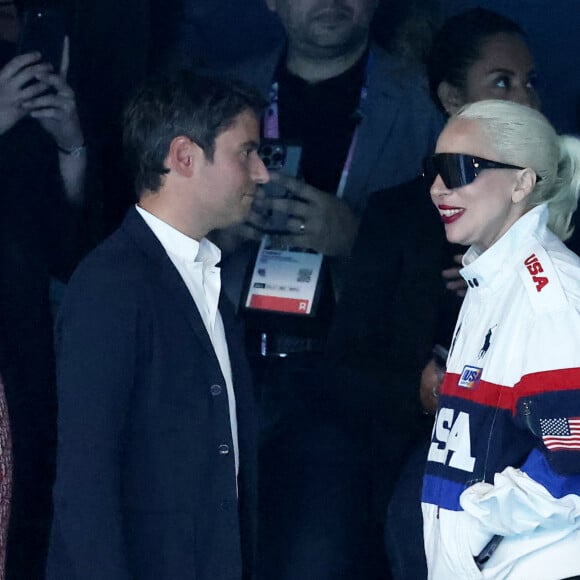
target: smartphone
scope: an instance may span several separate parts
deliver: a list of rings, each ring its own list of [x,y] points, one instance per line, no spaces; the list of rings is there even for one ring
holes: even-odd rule
[[[484,566],[491,557],[496,550],[500,543],[503,541],[504,537],[499,535],[494,535],[488,543],[484,547],[478,555],[474,556],[474,560],[479,570],[482,570]]]
[[[300,145],[293,143],[284,142],[280,140],[263,140],[261,144],[258,152],[268,170],[280,172],[293,177],[299,177],[302,149]],[[286,213],[278,211],[273,211],[269,217],[265,229],[265,233],[279,234],[288,232],[287,223],[288,217]],[[263,186],[268,196],[280,198],[285,198],[290,195],[289,191],[282,186],[273,182],[269,182]]]
[[[53,67],[54,72],[59,72],[61,65],[66,29],[66,22],[64,9],[61,5],[44,5],[26,8],[22,14],[22,24],[17,53],[24,54],[37,51],[41,53],[43,62],[49,62]]]
[[[440,344],[436,344],[433,349],[432,356],[436,363],[439,368],[443,371],[445,370],[448,356],[449,354],[447,349]]]

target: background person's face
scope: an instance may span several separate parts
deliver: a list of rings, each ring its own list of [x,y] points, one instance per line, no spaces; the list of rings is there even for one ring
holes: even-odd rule
[[[511,101],[538,109],[540,104],[536,89],[536,76],[534,63],[529,48],[519,35],[502,33],[490,38],[483,43],[480,52],[480,58],[468,69],[463,94],[464,104],[487,99],[497,99]]]
[[[376,0],[267,0],[269,8],[277,12],[286,30],[290,44],[301,49],[314,52],[321,51],[339,54],[346,53],[350,50],[359,46],[367,39],[370,25],[376,6]]]

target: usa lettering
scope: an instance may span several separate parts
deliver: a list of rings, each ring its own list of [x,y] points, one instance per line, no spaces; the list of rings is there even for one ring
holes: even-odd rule
[[[431,445],[429,451],[428,460],[471,473],[474,469],[475,459],[471,453],[471,444],[469,416],[466,412],[456,412],[452,409],[443,407],[438,412]]]
[[[533,254],[527,258],[524,263],[528,270],[536,287],[537,292],[541,292],[541,291],[549,282],[549,278],[542,276],[537,275],[544,272],[544,271],[542,266],[535,254]]]
[[[472,389],[476,386],[478,382],[482,372],[482,368],[466,365],[463,370],[458,385],[461,387]]]

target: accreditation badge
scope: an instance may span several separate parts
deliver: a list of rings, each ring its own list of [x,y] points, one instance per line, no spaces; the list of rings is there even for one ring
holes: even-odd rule
[[[272,245],[270,236],[266,235],[262,239],[248,288],[245,304],[246,308],[256,310],[285,313],[307,316],[315,315],[318,284],[320,278],[323,255],[310,251],[293,248],[279,248]]]

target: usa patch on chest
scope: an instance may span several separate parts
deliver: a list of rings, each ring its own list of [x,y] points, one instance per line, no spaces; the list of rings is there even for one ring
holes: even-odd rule
[[[472,389],[476,387],[478,383],[482,373],[482,368],[472,366],[468,365],[465,365],[462,371],[460,378],[458,382],[458,386],[465,388]]]

